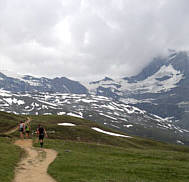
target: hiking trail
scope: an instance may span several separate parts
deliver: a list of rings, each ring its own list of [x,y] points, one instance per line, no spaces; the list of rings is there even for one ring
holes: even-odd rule
[[[15,176],[13,182],[23,182],[21,181],[28,182],[38,182],[36,181],[43,182],[56,182],[51,176],[47,174],[47,170],[50,163],[52,163],[55,159],[58,153],[54,150],[41,148],[36,148],[32,146],[32,139],[20,139],[15,141],[15,145],[16,145],[22,148],[26,152],[26,156],[22,158],[15,170]],[[18,130],[18,126],[4,133],[6,135],[12,134],[13,133]],[[31,122],[31,118],[28,117],[26,122],[29,123]]]
[[[51,176],[47,174],[47,170],[50,163],[53,162],[57,155],[57,152],[53,150],[49,149],[44,149],[32,147],[32,140],[30,139],[19,139],[21,140],[16,140],[15,145],[16,145],[22,148],[26,151],[26,157],[22,158],[15,170],[15,177],[13,181],[14,182],[22,182],[20,181],[29,182],[38,182],[36,181],[45,182],[56,182]]]

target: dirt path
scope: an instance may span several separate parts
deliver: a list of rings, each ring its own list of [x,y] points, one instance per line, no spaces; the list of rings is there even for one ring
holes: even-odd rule
[[[7,130],[9,131],[2,133],[5,135],[9,135],[17,131],[18,130],[18,126],[10,130]]]
[[[13,182],[23,182],[21,181],[28,182],[38,182],[36,181],[43,182],[55,182],[55,181],[52,177],[47,174],[47,169],[50,163],[56,158],[57,152],[53,150],[49,149],[40,149],[32,147],[32,140],[28,139],[26,140],[17,140],[15,143],[15,144],[24,149],[27,153],[26,157],[22,159],[17,168],[16,169],[15,180],[14,178]]]

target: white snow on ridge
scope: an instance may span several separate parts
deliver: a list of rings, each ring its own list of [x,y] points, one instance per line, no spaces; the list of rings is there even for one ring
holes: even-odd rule
[[[18,74],[11,71],[5,70],[0,70],[1,73],[8,77],[14,78],[17,79],[24,80],[21,78],[25,75]]]
[[[14,104],[23,105],[25,102],[22,100],[18,100],[15,98],[11,99],[13,98],[3,98],[3,100],[4,100],[11,105],[14,103]]]
[[[98,132],[102,133],[113,136],[123,137],[128,138],[133,138],[129,136],[128,136],[115,133],[111,132],[108,132],[101,129],[100,128],[92,127],[92,129]]]
[[[176,141],[177,143],[178,144],[184,145],[185,144],[181,141],[179,140]]]
[[[18,79],[27,83],[33,86],[39,86],[42,85],[38,82],[33,80],[26,80],[22,77],[26,76],[18,73],[15,73],[11,71],[5,70],[0,70],[1,73],[8,77],[15,78],[13,79]]]
[[[129,127],[133,127],[133,125],[124,125],[124,127],[131,128]]]
[[[92,95],[92,98],[99,101],[109,101],[111,99],[104,96],[96,96]]]
[[[184,75],[179,71],[175,70],[171,64],[167,65],[169,66],[162,66],[159,71],[156,72],[156,73],[142,81],[139,81],[135,83],[130,83],[126,80],[122,79],[117,79],[114,81],[100,81],[99,83],[89,84],[87,85],[86,83],[85,85],[92,93],[94,92],[95,94],[96,89],[100,86],[107,88],[111,88],[114,89],[115,85],[116,84],[121,85],[121,88],[115,88],[118,90],[122,92],[128,92],[152,93],[158,93],[164,91],[168,91],[171,89],[176,87],[176,84],[180,82]],[[160,79],[168,76],[168,78],[164,80],[158,80]]]
[[[78,102],[81,101],[87,103],[93,103],[94,101],[95,100],[87,99],[81,98],[83,99],[79,99]]]
[[[5,91],[7,90],[0,89],[0,96],[4,96],[3,97],[7,96],[7,97],[12,95],[10,91]]]
[[[110,105],[101,105],[101,107],[106,108],[111,110],[115,110],[116,108]]]
[[[83,118],[83,116],[79,114],[69,113],[67,113],[67,115],[80,118]]]
[[[67,113],[65,112],[61,112],[57,113],[57,115],[65,115]]]
[[[117,118],[112,117],[108,115],[102,113],[98,113],[101,115],[114,120],[117,120]]]
[[[123,80],[121,80],[122,84],[121,83],[122,87],[121,90],[124,91],[128,91],[146,93],[146,92],[153,93],[157,93],[161,91],[167,91],[173,88],[175,88],[177,83],[180,82],[181,79],[183,79],[183,74],[180,73],[180,71],[175,70],[171,64],[167,66],[162,66],[160,70],[153,75],[142,81],[135,83],[128,83],[127,81]],[[171,77],[167,79],[162,81],[156,79],[158,78],[162,78],[166,76],[167,76]]]
[[[21,80],[27,83],[32,86],[41,86],[41,85],[38,81],[30,80],[23,80],[25,79]]]

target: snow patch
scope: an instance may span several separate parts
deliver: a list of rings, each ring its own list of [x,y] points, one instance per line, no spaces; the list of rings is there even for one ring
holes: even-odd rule
[[[4,100],[11,105],[14,103],[14,104],[23,105],[25,102],[22,100],[18,100],[15,98],[11,99],[13,98],[6,98],[2,99]]]
[[[128,138],[133,138],[129,136],[128,136],[115,133],[102,130],[102,129],[94,127],[92,127],[92,129],[98,132],[102,133],[113,136],[123,137]]]
[[[45,113],[42,115],[52,115],[52,113]]]
[[[114,120],[117,120],[117,118],[112,117],[108,115],[101,113],[98,114],[101,115]]]
[[[57,115],[65,115],[67,113],[65,112],[58,112]]]
[[[178,140],[176,142],[177,144],[181,144],[184,145],[184,143],[182,141]]]
[[[131,128],[129,127],[133,127],[133,125],[124,125],[124,127]]]
[[[56,125],[65,126],[77,126],[75,124],[71,123],[59,123]]]
[[[80,114],[68,113],[67,114],[67,115],[80,118],[83,118]]]

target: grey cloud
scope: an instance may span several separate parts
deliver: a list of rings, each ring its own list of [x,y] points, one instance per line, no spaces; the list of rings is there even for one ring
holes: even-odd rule
[[[104,76],[121,77],[138,73],[154,56],[165,54],[168,48],[179,49],[189,49],[188,43],[189,13],[189,0],[131,0],[53,0],[36,0],[32,1],[14,0],[0,0],[0,32],[1,36],[0,43],[0,61],[2,69],[9,69],[26,74],[29,73],[50,77],[61,76],[67,76],[71,78],[79,80],[87,79],[97,79]]]

